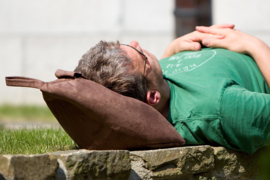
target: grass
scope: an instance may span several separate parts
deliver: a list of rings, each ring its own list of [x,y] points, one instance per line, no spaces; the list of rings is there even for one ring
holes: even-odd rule
[[[43,106],[25,105],[15,105],[4,104],[0,105],[0,122],[25,122],[29,121],[48,122],[56,122],[56,120],[55,118],[48,108],[48,107]]]
[[[57,151],[62,151],[74,149],[78,149],[77,145],[74,142],[63,130],[59,128],[60,129],[28,129],[10,130],[8,129],[0,130],[0,154],[39,154],[52,152]]]
[[[34,122],[51,123],[56,123],[57,121],[53,115],[48,108],[44,106],[26,105],[16,105],[2,104],[0,107],[0,154],[39,154],[52,152],[57,151],[62,151],[74,149],[78,148],[74,142],[66,133],[63,129],[59,128],[57,129],[53,128],[47,129],[48,128],[25,129],[1,129],[1,123],[18,123],[25,122],[30,123]]]

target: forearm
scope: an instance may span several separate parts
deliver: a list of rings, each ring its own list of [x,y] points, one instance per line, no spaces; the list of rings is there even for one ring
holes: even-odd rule
[[[203,38],[204,38],[208,35],[206,34],[200,33],[196,31],[190,33],[176,39],[172,41],[166,49],[162,57],[163,58],[169,57],[177,53],[184,51],[197,51],[201,49],[201,46],[199,42],[201,42]]]
[[[270,50],[269,46],[262,41],[256,38],[254,38],[247,49],[247,53],[251,56],[253,57],[262,73],[269,87],[270,87]]]
[[[166,49],[163,55],[162,54],[162,59],[165,58],[169,57],[175,54],[176,52],[176,47],[175,42],[176,44],[175,40],[176,42],[176,38],[174,41],[172,41]]]

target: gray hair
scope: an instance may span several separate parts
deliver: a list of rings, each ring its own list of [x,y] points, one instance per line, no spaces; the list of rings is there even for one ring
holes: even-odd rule
[[[140,73],[133,73],[134,66],[131,59],[124,50],[120,49],[120,45],[118,41],[116,43],[110,42],[100,41],[97,45],[93,47],[84,54],[80,60],[77,67],[74,71],[83,75],[87,78],[104,86],[120,94],[138,99],[146,103],[146,95],[148,87],[146,78]]]

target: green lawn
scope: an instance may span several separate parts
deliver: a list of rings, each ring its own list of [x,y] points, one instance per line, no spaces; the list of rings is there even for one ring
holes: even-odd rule
[[[10,130],[8,129],[0,130],[0,154],[39,154],[57,151],[61,151],[74,149],[78,148],[71,138],[61,129],[43,129],[37,128],[39,129],[28,129]]]
[[[64,130],[60,128],[56,129],[55,128],[47,129],[43,128],[33,129],[3,129],[4,125],[1,129],[1,123],[7,124],[8,123],[14,124],[23,122],[32,123],[38,122],[39,123],[56,123],[57,121],[53,115],[50,111],[46,106],[22,105],[14,105],[2,104],[0,107],[0,154],[38,154],[65,150],[76,149],[76,145],[70,137],[66,134]]]
[[[0,105],[0,122],[25,122],[29,121],[48,122],[56,122],[56,120],[55,118],[48,108],[49,107],[44,106],[24,105],[15,105],[4,104]]]

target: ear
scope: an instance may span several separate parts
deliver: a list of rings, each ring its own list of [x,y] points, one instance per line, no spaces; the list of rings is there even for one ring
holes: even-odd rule
[[[147,93],[146,100],[147,104],[151,105],[152,106],[157,104],[160,100],[161,96],[159,92],[160,91],[154,90],[148,90]]]

